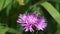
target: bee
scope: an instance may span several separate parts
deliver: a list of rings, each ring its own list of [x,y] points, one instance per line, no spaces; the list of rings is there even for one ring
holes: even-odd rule
[[[39,16],[41,14],[37,11],[36,10],[33,14],[37,16]]]

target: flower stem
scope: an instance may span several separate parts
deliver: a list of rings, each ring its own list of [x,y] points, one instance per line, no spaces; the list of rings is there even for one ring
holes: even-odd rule
[[[38,31],[34,31],[36,32],[32,32],[32,34],[38,34]]]
[[[35,33],[38,34],[38,31]]]
[[[32,34],[35,34],[33,31]]]

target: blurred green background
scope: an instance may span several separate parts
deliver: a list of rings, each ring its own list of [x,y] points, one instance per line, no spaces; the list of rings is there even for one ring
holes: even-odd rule
[[[60,0],[0,0],[0,34],[32,34],[32,32],[25,32],[22,30],[22,26],[21,26],[16,22],[18,18],[19,14],[30,13],[34,13],[32,12],[37,11],[43,16],[44,16],[47,22],[47,26],[45,30],[43,31],[39,31],[38,34],[60,34]]]

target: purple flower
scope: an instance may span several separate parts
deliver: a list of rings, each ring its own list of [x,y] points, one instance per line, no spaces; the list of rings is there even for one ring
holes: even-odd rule
[[[23,30],[25,30],[25,32],[30,31],[30,32],[34,32],[34,28],[36,30],[44,30],[47,25],[46,20],[45,21],[44,17],[40,16],[37,16],[33,14],[21,14],[20,13],[19,18],[17,21],[20,25],[24,27]]]

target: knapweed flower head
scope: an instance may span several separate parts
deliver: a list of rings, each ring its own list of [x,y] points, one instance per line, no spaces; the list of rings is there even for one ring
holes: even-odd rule
[[[30,32],[34,32],[34,29],[39,31],[40,30],[44,30],[47,25],[46,20],[45,21],[44,17],[40,16],[36,16],[35,14],[21,14],[20,13],[19,18],[17,21],[20,25],[24,27],[23,29],[25,32],[30,31]]]

